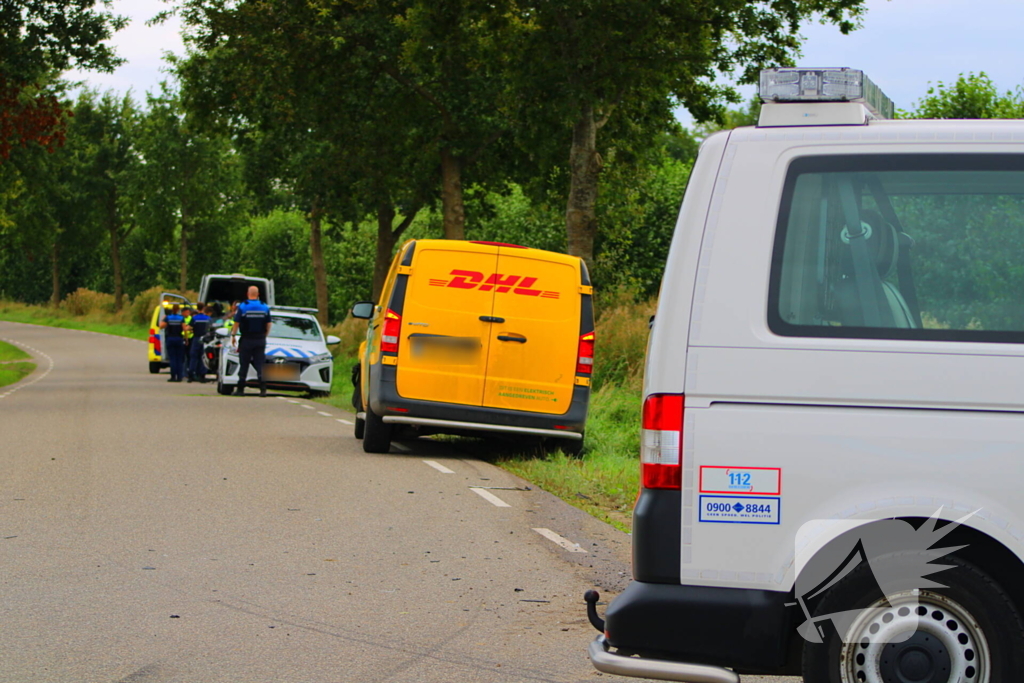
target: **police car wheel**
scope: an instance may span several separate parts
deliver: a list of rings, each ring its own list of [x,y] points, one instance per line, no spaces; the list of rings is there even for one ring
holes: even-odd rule
[[[874,568],[866,562],[836,584],[822,598],[814,613],[825,633],[821,643],[804,642],[803,673],[805,683],[902,683],[906,681],[924,681],[928,683],[996,683],[1012,679],[1024,666],[1024,625],[1008,594],[980,569],[958,558],[943,558],[941,564],[952,567],[929,578],[944,586],[902,591],[879,599],[878,561]],[[837,631],[840,614],[852,610],[859,611],[841,634]]]
[[[217,390],[219,394],[224,395],[231,395],[235,388],[234,386],[225,384],[218,379],[217,386]]]
[[[161,362],[149,362],[149,374],[158,374],[161,369]]]
[[[368,404],[366,405],[364,430],[362,438],[363,451],[370,453],[388,453],[390,449],[392,436],[392,429],[391,425],[383,422],[382,418],[374,413]]]

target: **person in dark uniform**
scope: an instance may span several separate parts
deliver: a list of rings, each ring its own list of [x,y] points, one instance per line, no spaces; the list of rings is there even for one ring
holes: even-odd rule
[[[179,306],[175,304],[171,307],[171,311],[164,316],[164,320],[160,322],[160,328],[164,329],[164,344],[169,363],[171,376],[168,382],[178,382],[182,381],[184,367],[184,318],[179,312]]]
[[[263,377],[265,358],[266,341],[271,325],[270,308],[259,300],[259,290],[255,285],[248,288],[248,299],[238,306],[234,318],[235,324],[232,329],[232,345],[235,346],[235,334],[241,332],[241,340],[238,346],[240,367],[239,372],[239,381],[235,395],[243,395],[250,364],[255,368],[260,386],[260,396],[266,396],[266,384]]]
[[[209,314],[210,308],[200,304],[188,323],[186,332],[191,333],[191,342],[189,350],[188,382],[198,381],[204,383],[206,382],[206,369],[203,359],[204,346],[203,339],[209,329],[212,320]]]

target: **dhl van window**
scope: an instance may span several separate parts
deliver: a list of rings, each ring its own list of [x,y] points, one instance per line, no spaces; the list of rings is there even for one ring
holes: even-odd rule
[[[1024,343],[1024,154],[907,154],[885,155],[814,156],[796,159],[789,168],[776,230],[768,307],[769,328],[779,335]]]

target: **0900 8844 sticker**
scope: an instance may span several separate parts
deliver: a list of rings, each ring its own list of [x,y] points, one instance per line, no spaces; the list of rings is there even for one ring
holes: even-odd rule
[[[700,495],[699,500],[699,522],[750,524],[758,524],[779,525],[781,520],[781,499],[776,497]]]

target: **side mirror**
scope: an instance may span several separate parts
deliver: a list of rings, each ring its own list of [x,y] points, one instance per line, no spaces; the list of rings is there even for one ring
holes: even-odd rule
[[[326,338],[326,344],[331,345],[337,344],[341,342],[340,338],[334,335],[328,335]]]
[[[215,330],[215,334],[219,337],[225,338],[230,336],[231,332],[228,328],[221,327]]]
[[[376,306],[373,302],[358,302],[352,306],[351,313],[352,317],[362,319],[372,319]]]

